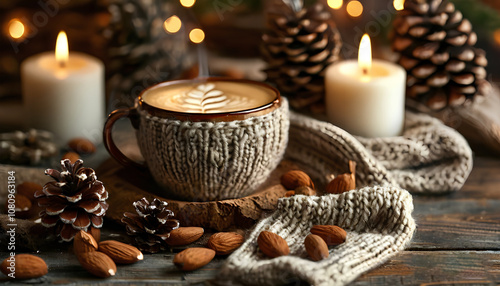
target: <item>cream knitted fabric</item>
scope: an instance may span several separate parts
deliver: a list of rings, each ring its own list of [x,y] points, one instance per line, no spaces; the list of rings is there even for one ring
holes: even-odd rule
[[[151,173],[158,184],[171,190],[173,196],[183,199],[198,201],[216,200],[246,196],[253,191],[266,180],[271,171],[275,169],[281,160],[285,151],[288,139],[289,120],[288,101],[283,97],[281,106],[268,114],[252,117],[244,120],[224,122],[198,122],[184,121],[154,117],[139,108],[141,115],[139,132],[137,136],[139,145]]]
[[[405,247],[411,239],[415,229],[415,223],[411,215],[413,208],[412,197],[408,192],[396,187],[367,187],[362,189],[350,191],[339,195],[311,196],[296,196],[280,199],[277,208],[273,215],[260,221],[242,246],[229,257],[219,273],[218,278],[231,284],[272,285],[284,284],[298,278],[316,286],[329,285],[344,285],[352,281],[362,273],[379,265],[387,260]],[[336,247],[330,247],[330,257],[317,263],[308,259],[303,243],[312,225],[338,225],[347,231],[346,242]],[[271,259],[264,256],[260,251],[256,242],[259,234],[264,230],[270,231],[279,235],[287,241],[291,251],[290,255]]]
[[[357,186],[385,185],[389,184],[399,186],[414,193],[441,193],[458,190],[463,186],[472,168],[472,152],[467,142],[459,133],[443,124],[438,120],[427,115],[410,112],[406,112],[405,127],[403,136],[384,138],[370,138],[356,137],[329,123],[294,113],[291,114],[289,144],[285,157],[295,162],[305,171],[317,179],[322,184],[327,184],[331,178],[331,174],[335,174],[347,172],[349,159],[357,162],[356,174]]]

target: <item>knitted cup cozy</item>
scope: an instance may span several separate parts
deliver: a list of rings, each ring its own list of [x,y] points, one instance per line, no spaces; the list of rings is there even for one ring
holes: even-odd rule
[[[231,284],[266,285],[278,285],[292,282],[301,279],[315,286],[330,285],[344,285],[352,281],[362,273],[379,265],[403,249],[410,241],[415,230],[415,222],[411,215],[413,208],[412,197],[408,192],[397,187],[366,187],[338,195],[308,196],[299,195],[280,199],[277,208],[273,215],[260,221],[242,246],[229,257],[218,274],[218,278]],[[304,240],[313,225],[337,225],[348,231],[345,243],[335,247],[330,247],[330,254],[328,258],[318,262],[308,259],[304,244]],[[290,248],[290,255],[271,259],[265,256],[258,248],[257,237],[263,229],[280,235],[286,240]]]
[[[331,180],[332,174],[344,173],[348,171],[348,161],[352,160],[357,163],[356,172],[356,186],[389,185],[399,186],[413,193],[443,193],[459,190],[465,182],[473,166],[472,157],[472,152],[466,140],[455,130],[446,126],[436,119],[424,114],[411,113],[407,111],[405,115],[405,130],[401,136],[384,138],[370,138],[356,137],[329,123],[294,113],[290,114],[290,141],[285,157],[293,161],[321,184],[326,184]]]
[[[148,166],[150,172],[157,183],[169,192],[171,196],[192,201],[206,201],[242,197],[248,195],[267,179],[271,171],[275,169],[281,160],[287,146],[289,126],[288,101],[283,97],[281,106],[275,110],[267,114],[246,119],[226,122],[194,122],[154,117],[145,111],[138,108],[140,116],[140,127],[137,135],[139,146]]]

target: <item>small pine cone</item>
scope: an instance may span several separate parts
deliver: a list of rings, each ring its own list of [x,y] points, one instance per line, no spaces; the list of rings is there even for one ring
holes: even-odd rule
[[[406,0],[404,10],[399,12],[394,22],[394,29],[392,35],[392,48],[401,55],[399,62],[407,71],[407,93],[408,97],[423,103],[433,109],[440,109],[450,106],[457,106],[471,100],[477,95],[485,95],[490,90],[490,85],[486,78],[486,69],[487,61],[483,50],[474,47],[477,41],[477,34],[473,32],[471,23],[463,17],[462,13],[456,10],[454,4],[446,0]]]
[[[338,60],[341,47],[341,38],[330,13],[325,5],[319,2],[306,9],[297,4],[293,8],[286,4],[282,0],[278,0],[269,10],[267,22],[268,29],[262,38],[261,53],[263,58],[267,63],[266,73],[268,81],[276,85],[280,92],[287,96],[292,106],[297,109],[313,106],[317,104],[323,104],[324,96],[324,77],[326,66]]]
[[[102,182],[97,180],[94,170],[90,168],[83,168],[83,160],[78,160],[73,164],[66,159],[61,161],[62,168],[61,172],[54,169],[46,169],[45,174],[50,176],[55,180],[45,184],[42,190],[37,191],[34,195],[40,207],[44,208],[40,215],[43,226],[53,228],[56,236],[60,237],[61,241],[71,241],[75,235],[79,230],[90,231],[90,227],[101,228],[103,224],[103,217],[108,209],[108,205],[106,201],[108,194]]]
[[[137,214],[126,212],[121,220],[126,226],[127,234],[134,237],[136,246],[142,251],[151,253],[155,253],[161,250],[166,249],[168,245],[165,241],[169,238],[171,231],[179,227],[179,220],[173,219],[174,213],[167,208],[168,203],[155,198],[151,203],[145,198],[142,199],[133,203]]]

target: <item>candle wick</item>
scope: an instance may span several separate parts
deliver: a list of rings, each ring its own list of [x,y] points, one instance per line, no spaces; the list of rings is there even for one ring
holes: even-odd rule
[[[367,68],[364,68],[362,69],[363,75],[368,75],[368,69]]]
[[[66,62],[65,61],[61,61],[60,60],[59,65],[61,68],[65,68],[66,66]]]

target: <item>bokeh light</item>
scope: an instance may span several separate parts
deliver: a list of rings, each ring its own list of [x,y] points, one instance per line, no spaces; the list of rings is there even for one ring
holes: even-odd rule
[[[394,0],[393,2],[394,8],[398,11],[404,10],[404,6],[405,0]]]
[[[363,5],[358,1],[357,0],[353,0],[348,3],[346,8],[348,13],[351,17],[358,17],[362,14],[363,10]]]
[[[24,35],[25,31],[25,27],[23,23],[19,20],[17,19],[13,19],[9,22],[8,27],[9,33],[12,38],[17,39],[21,38]]]
[[[335,9],[339,9],[341,8],[343,4],[343,0],[328,0],[327,3],[330,8]]]
[[[189,37],[192,42],[197,44],[203,42],[203,41],[205,37],[205,33],[201,29],[197,28],[193,29],[192,29],[189,34]]]
[[[177,33],[181,28],[182,27],[182,23],[179,17],[175,15],[172,16],[165,20],[164,25],[164,29],[169,33],[174,34],[172,33]]]
[[[196,0],[180,0],[180,4],[185,7],[187,8],[191,7],[195,4]]]

